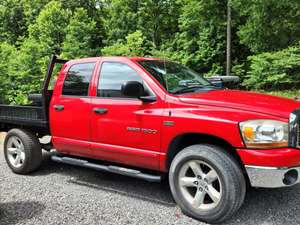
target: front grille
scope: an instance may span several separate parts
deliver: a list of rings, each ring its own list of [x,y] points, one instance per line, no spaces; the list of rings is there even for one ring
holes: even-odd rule
[[[300,119],[298,120],[297,133],[297,147],[300,148]]]
[[[300,149],[300,109],[298,109],[294,111],[290,114],[289,125],[289,146],[292,147]]]

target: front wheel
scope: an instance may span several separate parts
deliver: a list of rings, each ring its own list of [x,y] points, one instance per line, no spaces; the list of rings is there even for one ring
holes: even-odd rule
[[[199,144],[187,147],[177,154],[170,167],[169,178],[170,187],[175,200],[185,214],[199,220],[211,223],[219,223],[231,217],[239,208],[242,204],[244,200],[246,189],[245,179],[241,169],[234,159],[221,148],[217,146]]]
[[[7,133],[4,143],[4,153],[6,161],[8,165],[12,171],[18,174],[27,174],[37,169],[40,165],[42,161],[42,151],[41,146],[37,137],[37,136],[30,132],[22,129],[12,129]]]

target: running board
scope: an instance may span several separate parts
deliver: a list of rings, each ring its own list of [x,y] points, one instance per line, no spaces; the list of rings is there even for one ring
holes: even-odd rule
[[[56,162],[63,163],[76,166],[79,166],[92,169],[99,171],[111,172],[112,173],[123,175],[140,179],[145,180],[151,182],[160,182],[162,177],[158,175],[154,175],[143,173],[140,171],[132,169],[126,168],[110,165],[109,166],[96,164],[95,163],[91,163],[86,160],[68,157],[63,157],[55,156],[55,155],[51,157],[52,160]]]

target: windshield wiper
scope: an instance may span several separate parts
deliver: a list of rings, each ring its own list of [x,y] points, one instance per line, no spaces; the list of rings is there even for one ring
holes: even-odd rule
[[[174,94],[180,94],[189,92],[195,89],[203,88],[206,86],[200,85],[192,85],[194,86],[190,86],[184,87],[180,89],[173,92],[171,93]]]

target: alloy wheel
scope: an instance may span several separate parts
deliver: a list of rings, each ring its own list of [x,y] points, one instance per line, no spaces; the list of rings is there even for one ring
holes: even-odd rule
[[[184,164],[181,168],[179,172],[179,185],[181,193],[184,198],[191,206],[197,210],[210,210],[216,207],[220,201],[222,196],[222,185],[219,176],[214,168],[207,163],[203,161],[197,160],[190,160]]]
[[[25,154],[24,146],[22,142],[18,137],[14,136],[13,136],[9,138],[7,142],[7,153],[8,159],[11,165],[17,168],[19,168],[24,164],[25,158],[26,157]]]

